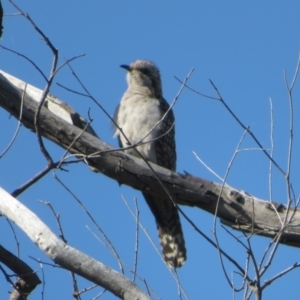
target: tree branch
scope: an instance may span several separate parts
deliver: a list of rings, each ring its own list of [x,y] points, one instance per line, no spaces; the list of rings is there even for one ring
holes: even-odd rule
[[[138,286],[124,276],[74,248],[66,244],[60,239],[31,211],[1,188],[0,189],[0,210],[3,215],[10,219],[19,226],[38,247],[50,258],[56,263],[62,267],[75,273],[105,288],[120,298],[127,300],[141,299],[146,300],[150,299]]]
[[[27,299],[27,297],[41,282],[39,278],[35,272],[24,262],[19,258],[10,252],[0,245],[0,261],[16,274],[19,278],[16,283],[13,283],[14,289],[9,299]]]
[[[211,182],[188,174],[182,175],[152,164],[151,165],[167,189],[175,202],[182,205],[195,206],[214,215],[218,204],[217,217],[221,218],[224,224],[238,230],[249,232],[271,238],[275,238],[282,229],[282,223],[286,215],[287,209],[285,205],[259,199],[244,192],[231,187]],[[40,127],[41,135],[66,149],[71,145],[70,152],[77,156],[81,156],[94,168],[105,175],[117,181],[142,191],[148,190],[155,195],[162,197],[167,196],[153,173],[142,160],[115,149],[97,138],[93,130],[89,127],[89,133],[82,132],[80,124],[73,121],[70,111],[75,112],[67,105],[60,104],[59,106],[63,113],[51,112],[52,101],[61,101],[51,95],[46,98],[46,106],[42,106],[40,117]],[[0,105],[18,119],[20,113],[22,90],[22,82],[2,72],[9,80],[0,74]],[[280,243],[300,247],[300,209],[289,209],[287,221],[294,214],[292,220],[285,225],[284,232],[280,238]],[[31,91],[34,87],[27,85],[26,93],[23,100],[23,108],[22,123],[27,127],[34,130],[34,115],[39,104]],[[77,115],[76,121],[84,122],[83,118]],[[65,116],[63,121],[61,115]]]

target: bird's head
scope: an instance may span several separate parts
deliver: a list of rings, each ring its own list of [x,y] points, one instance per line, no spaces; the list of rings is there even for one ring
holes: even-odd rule
[[[137,60],[129,65],[122,65],[120,66],[128,71],[127,76],[126,76],[128,84],[130,88],[138,87],[142,86],[150,88],[154,93],[156,97],[162,97],[162,91],[160,73],[156,65],[149,61],[145,60]]]

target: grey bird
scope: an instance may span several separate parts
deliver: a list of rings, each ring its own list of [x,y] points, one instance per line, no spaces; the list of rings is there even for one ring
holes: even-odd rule
[[[128,88],[124,94],[119,105],[116,110],[114,116],[114,122],[123,130],[124,136],[116,126],[114,136],[118,136],[120,147],[126,147],[140,143],[136,148],[145,159],[151,162],[173,171],[176,169],[176,155],[174,119],[174,115],[172,110],[168,111],[169,105],[163,97],[160,73],[158,69],[152,62],[145,60],[137,60],[129,65],[122,65],[120,66],[128,71],[126,78],[128,84]],[[171,200],[164,197],[151,196],[151,193],[144,191],[143,195],[154,216],[156,221],[161,245],[164,258],[168,266],[176,268],[181,267],[186,260],[186,251],[184,239],[177,207],[174,204]],[[124,150],[130,154],[139,157],[140,156],[134,148]]]

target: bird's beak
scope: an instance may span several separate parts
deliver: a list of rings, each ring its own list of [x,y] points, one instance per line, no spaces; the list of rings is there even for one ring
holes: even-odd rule
[[[131,70],[130,66],[126,65],[120,65],[120,67],[126,69],[127,71],[131,71]]]

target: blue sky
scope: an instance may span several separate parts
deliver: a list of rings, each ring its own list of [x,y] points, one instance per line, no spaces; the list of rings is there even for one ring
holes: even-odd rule
[[[250,127],[265,148],[270,148],[270,97],[273,103],[274,125],[274,158],[286,170],[289,135],[289,105],[283,74],[286,69],[288,81],[292,79],[300,50],[299,27],[300,2],[296,1],[173,1],[61,1],[18,2],[59,50],[60,62],[84,52],[86,57],[74,61],[72,66],[90,91],[111,116],[126,88],[125,73],[119,66],[140,58],[152,60],[161,70],[165,98],[171,102],[181,86],[174,76],[183,80],[191,69],[196,69],[187,84],[199,91],[215,97],[215,92],[209,82],[213,81],[228,104],[245,125]],[[186,171],[196,176],[215,181],[219,181],[194,158],[193,150],[222,178],[243,133],[242,129],[219,102],[200,97],[186,88],[175,105],[178,172]],[[134,256],[135,222],[122,200],[122,193],[132,207],[134,196],[138,199],[141,221],[159,248],[154,220],[145,204],[140,192],[118,184],[101,174],[93,174],[83,163],[68,167],[69,172],[55,172],[86,205],[115,246],[125,263],[132,269]],[[59,234],[55,220],[49,209],[36,200],[50,201],[60,216],[69,244],[118,270],[118,264],[106,248],[96,240],[86,226],[96,230],[77,204],[55,180],[51,173],[20,196],[20,200],[37,214],[55,233]],[[183,220],[183,226],[188,252],[188,261],[178,274],[188,296],[192,299],[232,299],[232,292],[222,272],[217,251],[209,245]],[[0,161],[0,186],[10,192],[33,176],[47,164],[39,151],[36,136],[23,127],[12,149]],[[48,75],[52,61],[51,52],[26,20],[19,16],[6,16],[4,22],[4,31],[1,44],[30,57]],[[240,152],[229,174],[228,183],[263,199],[269,199],[268,177],[269,161],[260,151],[249,150]],[[50,91],[86,117],[89,109],[94,120],[92,125],[101,139],[117,147],[117,142],[112,136],[110,121],[91,101],[63,90],[56,82],[79,91],[82,90],[66,66],[59,73]],[[162,299],[177,299],[176,283],[143,233],[141,231],[138,273]],[[41,89],[45,86],[44,80],[30,64],[20,57],[0,49],[0,68],[5,71]],[[44,299],[72,299],[72,282],[68,272],[44,266],[46,286]],[[295,287],[298,282],[298,269],[268,287],[264,295],[266,299],[277,298],[295,299]],[[294,108],[295,118],[293,164],[291,178],[297,196],[299,193],[299,138],[299,83],[295,85]],[[41,266],[28,256],[50,262],[45,256],[20,230],[16,229],[21,246],[21,257],[42,276]],[[274,262],[265,280],[299,260],[299,249],[280,246]],[[189,216],[207,235],[212,236],[213,216],[196,208],[183,208]],[[0,153],[5,148],[14,133],[17,122],[1,109]],[[241,264],[245,264],[246,252],[219,227],[220,244]],[[285,179],[275,169],[273,185],[273,200],[286,203]],[[16,245],[7,221],[1,217],[1,244],[12,251],[16,251]],[[251,240],[258,260],[269,243],[268,239],[257,237]],[[55,162],[65,152],[50,142],[45,143]],[[0,274],[0,299],[5,298],[10,287]],[[226,268],[238,285],[240,281],[232,265],[226,262]],[[257,147],[249,136],[245,138],[242,149]],[[8,14],[17,12],[7,1],[3,1],[4,12]],[[31,299],[41,299],[41,286],[32,294]],[[90,300],[98,293],[92,291],[81,298]],[[91,284],[84,280],[79,280],[81,289]],[[114,299],[107,292],[103,299]],[[243,299],[241,293],[234,299]]]

